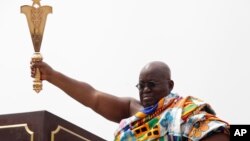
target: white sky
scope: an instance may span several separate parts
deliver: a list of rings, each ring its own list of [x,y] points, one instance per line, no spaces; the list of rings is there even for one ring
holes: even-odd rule
[[[135,87],[140,69],[149,61],[158,60],[163,61],[170,65],[175,86],[174,91],[184,96],[191,95],[201,98],[211,104],[218,116],[232,124],[250,124],[250,115],[247,108],[250,104],[249,100],[250,88],[250,54],[250,0],[212,0],[208,1],[196,0],[153,0],[128,0],[124,1],[116,0],[42,0],[42,5],[51,5],[53,9],[53,14],[48,15],[41,51],[45,61],[55,69],[69,76],[89,83],[98,89],[119,96],[128,96],[138,98],[138,93]],[[34,52],[25,15],[20,13],[20,5],[31,5],[31,0],[0,0],[0,7],[0,114],[4,114],[45,110],[57,115],[107,140],[112,140],[117,124],[108,121],[72,99],[59,89],[44,81],[44,89],[38,95],[33,91],[29,64],[31,56]]]

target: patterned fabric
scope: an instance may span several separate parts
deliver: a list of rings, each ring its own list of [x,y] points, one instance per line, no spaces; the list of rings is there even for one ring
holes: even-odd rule
[[[151,140],[156,141],[196,141],[206,136],[208,136],[216,132],[223,132],[229,135],[229,124],[223,121],[216,117],[214,112],[209,105],[202,101],[196,98],[190,96],[183,98],[176,94],[172,93],[162,99],[155,105],[151,107],[148,107],[137,113],[133,116],[127,119],[123,119],[120,123],[119,127],[115,133],[115,141],[142,141],[146,140],[151,141]]]

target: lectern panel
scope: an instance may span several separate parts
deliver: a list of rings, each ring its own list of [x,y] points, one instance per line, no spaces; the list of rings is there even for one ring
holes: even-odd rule
[[[75,141],[91,141],[85,137],[74,132],[61,126],[58,126],[56,130],[54,131],[52,131],[51,137],[51,141],[68,141],[65,139],[70,138]]]
[[[91,133],[86,130],[79,127],[61,118],[46,111],[36,111],[38,112],[34,112],[22,113],[14,114],[0,115],[0,141],[103,141],[105,140]]]
[[[0,126],[0,133],[1,141],[34,141],[33,136],[33,132],[29,130],[28,126],[26,125],[28,124],[13,124],[15,125],[10,125]]]

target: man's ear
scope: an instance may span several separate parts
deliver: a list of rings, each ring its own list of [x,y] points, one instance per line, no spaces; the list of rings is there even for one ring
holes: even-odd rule
[[[168,84],[169,84],[169,88],[171,92],[174,87],[174,81],[172,80],[170,80]]]

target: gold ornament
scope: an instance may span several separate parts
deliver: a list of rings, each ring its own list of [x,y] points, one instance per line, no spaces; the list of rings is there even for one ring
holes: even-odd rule
[[[47,15],[50,13],[52,13],[52,7],[50,6],[41,6],[40,1],[41,0],[33,0],[33,2],[32,6],[26,5],[21,6],[21,13],[25,14],[27,19],[28,24],[31,37],[33,44],[34,50],[35,52],[32,57],[32,63],[42,61],[42,56],[40,53],[41,45],[44,31]],[[42,82],[40,76],[40,72],[38,68],[36,68],[35,76],[33,85],[33,89],[38,93],[42,90]]]

